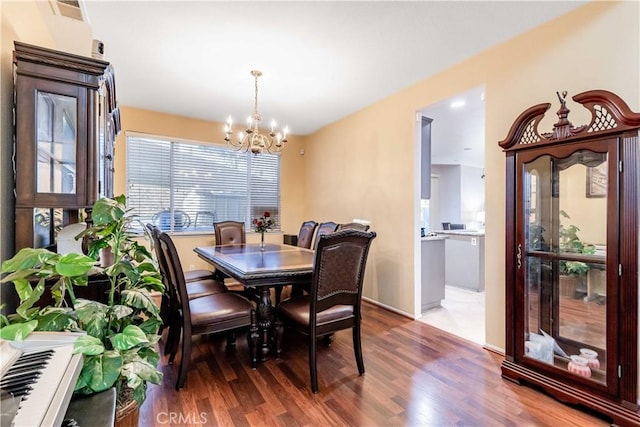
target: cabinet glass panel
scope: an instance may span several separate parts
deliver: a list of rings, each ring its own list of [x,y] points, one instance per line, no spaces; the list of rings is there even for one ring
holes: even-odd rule
[[[57,234],[63,226],[63,209],[38,208],[34,208],[33,213],[34,214],[33,243],[33,248],[42,248],[50,246],[55,243]]]
[[[37,193],[76,194],[76,146],[77,124],[77,109],[76,98],[62,95],[38,91],[37,98]]]
[[[522,186],[523,195],[524,253],[522,257],[526,316],[524,356],[568,370],[571,374],[606,384],[607,324],[606,310],[607,302],[606,276],[607,176],[607,154],[581,150],[565,158],[543,155],[530,162],[524,164]]]

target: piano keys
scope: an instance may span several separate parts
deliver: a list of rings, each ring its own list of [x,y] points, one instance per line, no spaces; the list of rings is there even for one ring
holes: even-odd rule
[[[17,427],[28,426],[61,426],[78,377],[82,368],[82,355],[72,353],[74,342],[82,333],[52,332],[34,332],[24,341],[0,341],[0,384],[7,403],[17,403],[17,410],[13,416],[4,413],[6,409],[3,401],[2,427],[9,425]]]

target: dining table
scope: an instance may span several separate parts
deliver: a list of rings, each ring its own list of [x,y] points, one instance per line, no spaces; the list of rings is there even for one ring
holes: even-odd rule
[[[275,310],[271,300],[271,294],[270,289],[275,287],[278,292],[284,285],[310,283],[313,270],[314,254],[313,250],[285,244],[269,243],[244,243],[238,244],[197,247],[193,249],[199,257],[215,267],[216,271],[234,279],[248,289],[255,289],[259,296],[257,307],[257,318],[260,331],[260,355],[262,361],[268,360],[271,349],[280,347],[272,344],[273,339],[277,339],[273,331]]]

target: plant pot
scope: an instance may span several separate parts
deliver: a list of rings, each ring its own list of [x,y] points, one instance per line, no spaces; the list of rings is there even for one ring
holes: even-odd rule
[[[115,426],[118,427],[137,427],[139,419],[139,408],[135,400],[132,399],[122,405],[118,405],[116,409]]]

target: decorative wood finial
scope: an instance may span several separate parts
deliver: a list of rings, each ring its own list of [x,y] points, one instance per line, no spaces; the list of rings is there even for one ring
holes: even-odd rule
[[[552,133],[542,133],[541,136],[550,139],[561,139],[576,135],[587,127],[584,125],[577,127],[573,127],[571,123],[567,118],[570,111],[566,106],[566,102],[567,90],[562,91],[562,95],[556,91],[559,100],[561,105],[557,113],[559,120],[558,122],[554,124],[554,129]]]

